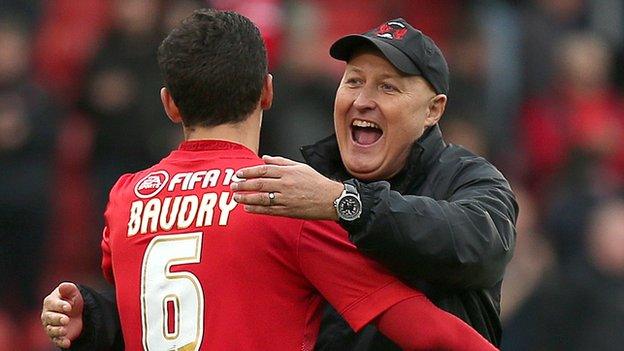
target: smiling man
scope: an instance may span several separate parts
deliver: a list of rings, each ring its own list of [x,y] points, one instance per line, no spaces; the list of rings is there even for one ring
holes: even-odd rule
[[[403,280],[423,290],[439,306],[463,319],[497,346],[501,341],[500,292],[505,266],[511,258],[515,242],[515,226],[518,210],[514,196],[507,181],[497,169],[485,160],[458,146],[445,144],[438,123],[444,112],[449,88],[447,64],[441,51],[429,37],[400,18],[385,23],[361,35],[349,35],[338,40],[330,49],[331,56],[346,63],[345,72],[336,93],[334,112],[335,135],[301,149],[308,165],[277,157],[264,156],[265,165],[238,170],[237,176],[244,181],[231,184],[237,202],[245,204],[248,212],[313,219],[331,219],[340,221],[359,250],[382,263]],[[355,334],[334,310],[328,308],[325,312],[316,350],[392,350],[399,349],[372,326]]]
[[[348,58],[348,62],[342,82],[338,88],[335,106],[335,126],[338,144],[345,166],[352,176],[364,180],[389,179],[398,173],[406,163],[412,143],[422,135],[425,129],[436,124],[443,112],[446,102],[446,95],[435,93],[428,82],[420,76],[408,75],[398,70],[377,50],[369,45],[363,44],[351,56],[344,56],[338,49],[334,50],[334,56]]]

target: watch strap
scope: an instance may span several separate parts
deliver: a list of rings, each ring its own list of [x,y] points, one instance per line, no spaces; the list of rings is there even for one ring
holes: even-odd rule
[[[352,194],[358,196],[359,198],[359,194],[356,187],[352,184],[346,182],[345,181],[344,186],[346,193]]]

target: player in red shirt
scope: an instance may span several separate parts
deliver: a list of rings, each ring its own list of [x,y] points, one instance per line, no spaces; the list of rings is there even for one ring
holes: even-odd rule
[[[272,99],[272,78],[266,71],[266,52],[257,28],[247,18],[231,12],[199,10],[170,33],[160,46],[158,58],[166,82],[160,94],[167,114],[175,122],[183,122],[186,141],[158,164],[146,170],[122,176],[111,190],[102,242],[104,275],[114,285],[126,350],[313,350],[319,326],[322,303],[326,300],[336,308],[356,331],[372,321],[384,333],[405,349],[489,350],[495,348],[461,320],[435,307],[422,293],[407,287],[377,264],[361,255],[349,241],[346,232],[335,222],[306,220],[250,214],[237,204],[229,190],[239,168],[263,164],[257,155],[262,112],[270,107]],[[65,330],[51,322],[59,316],[43,315],[44,323],[52,325],[56,337],[72,339]]]

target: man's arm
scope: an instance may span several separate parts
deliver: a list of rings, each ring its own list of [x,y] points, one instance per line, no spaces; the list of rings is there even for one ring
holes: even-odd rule
[[[415,277],[451,288],[470,289],[489,288],[501,279],[506,265],[511,258],[515,242],[515,225],[518,209],[514,196],[507,181],[494,167],[482,161],[467,164],[460,175],[448,175],[455,177],[453,184],[448,190],[447,200],[436,200],[430,197],[405,195],[391,190],[388,182],[383,181],[366,183],[350,180],[358,188],[363,205],[361,218],[351,223],[342,223],[349,232],[350,238],[361,251],[383,263],[405,279]],[[287,216],[299,218],[336,220],[337,216],[332,202],[340,193],[342,185],[323,176],[307,165],[279,157],[264,156],[265,165],[242,169],[236,174],[245,181],[232,184],[236,201],[245,205],[245,210],[256,213]],[[268,192],[274,192],[275,200],[269,201]]]
[[[377,328],[404,350],[453,350],[474,351],[496,350],[494,346],[473,329],[468,327],[464,322],[451,314],[437,309],[424,295],[413,297],[399,302],[380,315],[375,321]],[[419,316],[415,320],[414,316]]]
[[[44,300],[42,315],[42,321],[46,332],[56,346],[73,351],[101,350],[112,351],[124,351],[124,343],[115,302],[86,286],[77,286],[71,283],[62,283],[49,295]]]
[[[364,183],[352,180],[359,190],[363,205],[362,218],[351,223],[343,223],[359,250],[387,265],[392,270],[405,277],[418,277],[431,282],[454,288],[474,289],[490,287],[502,278],[505,266],[511,258],[515,242],[515,222],[517,214],[517,205],[508,184],[502,177],[496,178],[489,176],[458,185],[447,200],[436,200],[430,197],[406,195],[391,190],[388,182]]]

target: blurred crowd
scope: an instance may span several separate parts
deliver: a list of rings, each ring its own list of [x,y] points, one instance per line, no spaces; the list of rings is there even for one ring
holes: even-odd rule
[[[4,0],[0,2],[0,305],[0,350],[51,350],[38,321],[40,301],[60,280],[74,280],[105,288],[99,270],[99,245],[106,194],[119,175],[145,168],[163,157],[181,141],[181,131],[164,116],[158,94],[161,82],[155,57],[156,48],[166,33],[194,9],[208,6],[239,11],[258,24],[267,43],[276,92],[274,107],[265,114],[260,153],[280,155],[300,160],[299,148],[333,133],[333,99],[343,64],[328,57],[328,46],[340,36],[369,29],[390,18],[402,17],[431,36],[444,51],[452,73],[449,105],[441,123],[447,140],[488,158],[509,178],[521,204],[516,251],[503,284],[502,313],[504,323],[503,350],[620,350],[624,344],[624,82],[624,0],[421,0],[417,1],[327,0]]]

